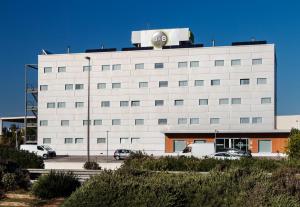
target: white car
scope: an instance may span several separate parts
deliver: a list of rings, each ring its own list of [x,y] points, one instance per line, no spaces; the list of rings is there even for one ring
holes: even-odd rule
[[[211,158],[223,160],[237,160],[241,158],[239,156],[235,156],[225,152],[218,152],[213,154],[212,154],[207,157],[210,158]]]

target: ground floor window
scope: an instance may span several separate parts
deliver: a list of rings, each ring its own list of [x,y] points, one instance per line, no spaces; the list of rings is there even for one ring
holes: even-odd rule
[[[184,148],[185,150],[186,145],[186,141],[182,140],[174,140],[173,142],[174,152],[181,152]]]
[[[206,140],[194,140],[194,143],[206,143]]]
[[[258,143],[258,150],[261,154],[261,152],[264,153],[271,153],[272,151],[272,144],[271,140],[259,140]]]
[[[248,151],[249,146],[248,145],[249,139],[247,138],[217,138],[216,141],[216,152],[221,152],[225,150],[225,149],[232,148],[238,149],[244,151]]]

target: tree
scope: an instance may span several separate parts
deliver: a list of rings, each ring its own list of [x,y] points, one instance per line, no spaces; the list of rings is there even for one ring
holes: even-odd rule
[[[288,155],[290,159],[300,159],[300,130],[293,128],[292,128],[288,139],[287,152]]]

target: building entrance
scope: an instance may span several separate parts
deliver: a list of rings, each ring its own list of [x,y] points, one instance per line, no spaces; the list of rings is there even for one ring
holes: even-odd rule
[[[238,149],[244,151],[248,151],[249,145],[249,139],[247,138],[217,138],[216,141],[216,152],[221,152],[225,150],[226,149],[231,148]]]

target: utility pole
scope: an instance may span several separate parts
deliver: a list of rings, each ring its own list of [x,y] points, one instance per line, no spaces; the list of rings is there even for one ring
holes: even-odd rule
[[[108,135],[109,131],[107,129],[106,134],[106,142],[107,146],[105,147],[107,147],[106,152],[107,150],[106,155],[106,160],[108,163]]]
[[[90,162],[90,73],[91,67],[90,62],[91,58],[87,56],[88,57],[84,57],[88,60],[88,104],[87,119],[87,123],[88,121],[87,126],[87,161]]]

